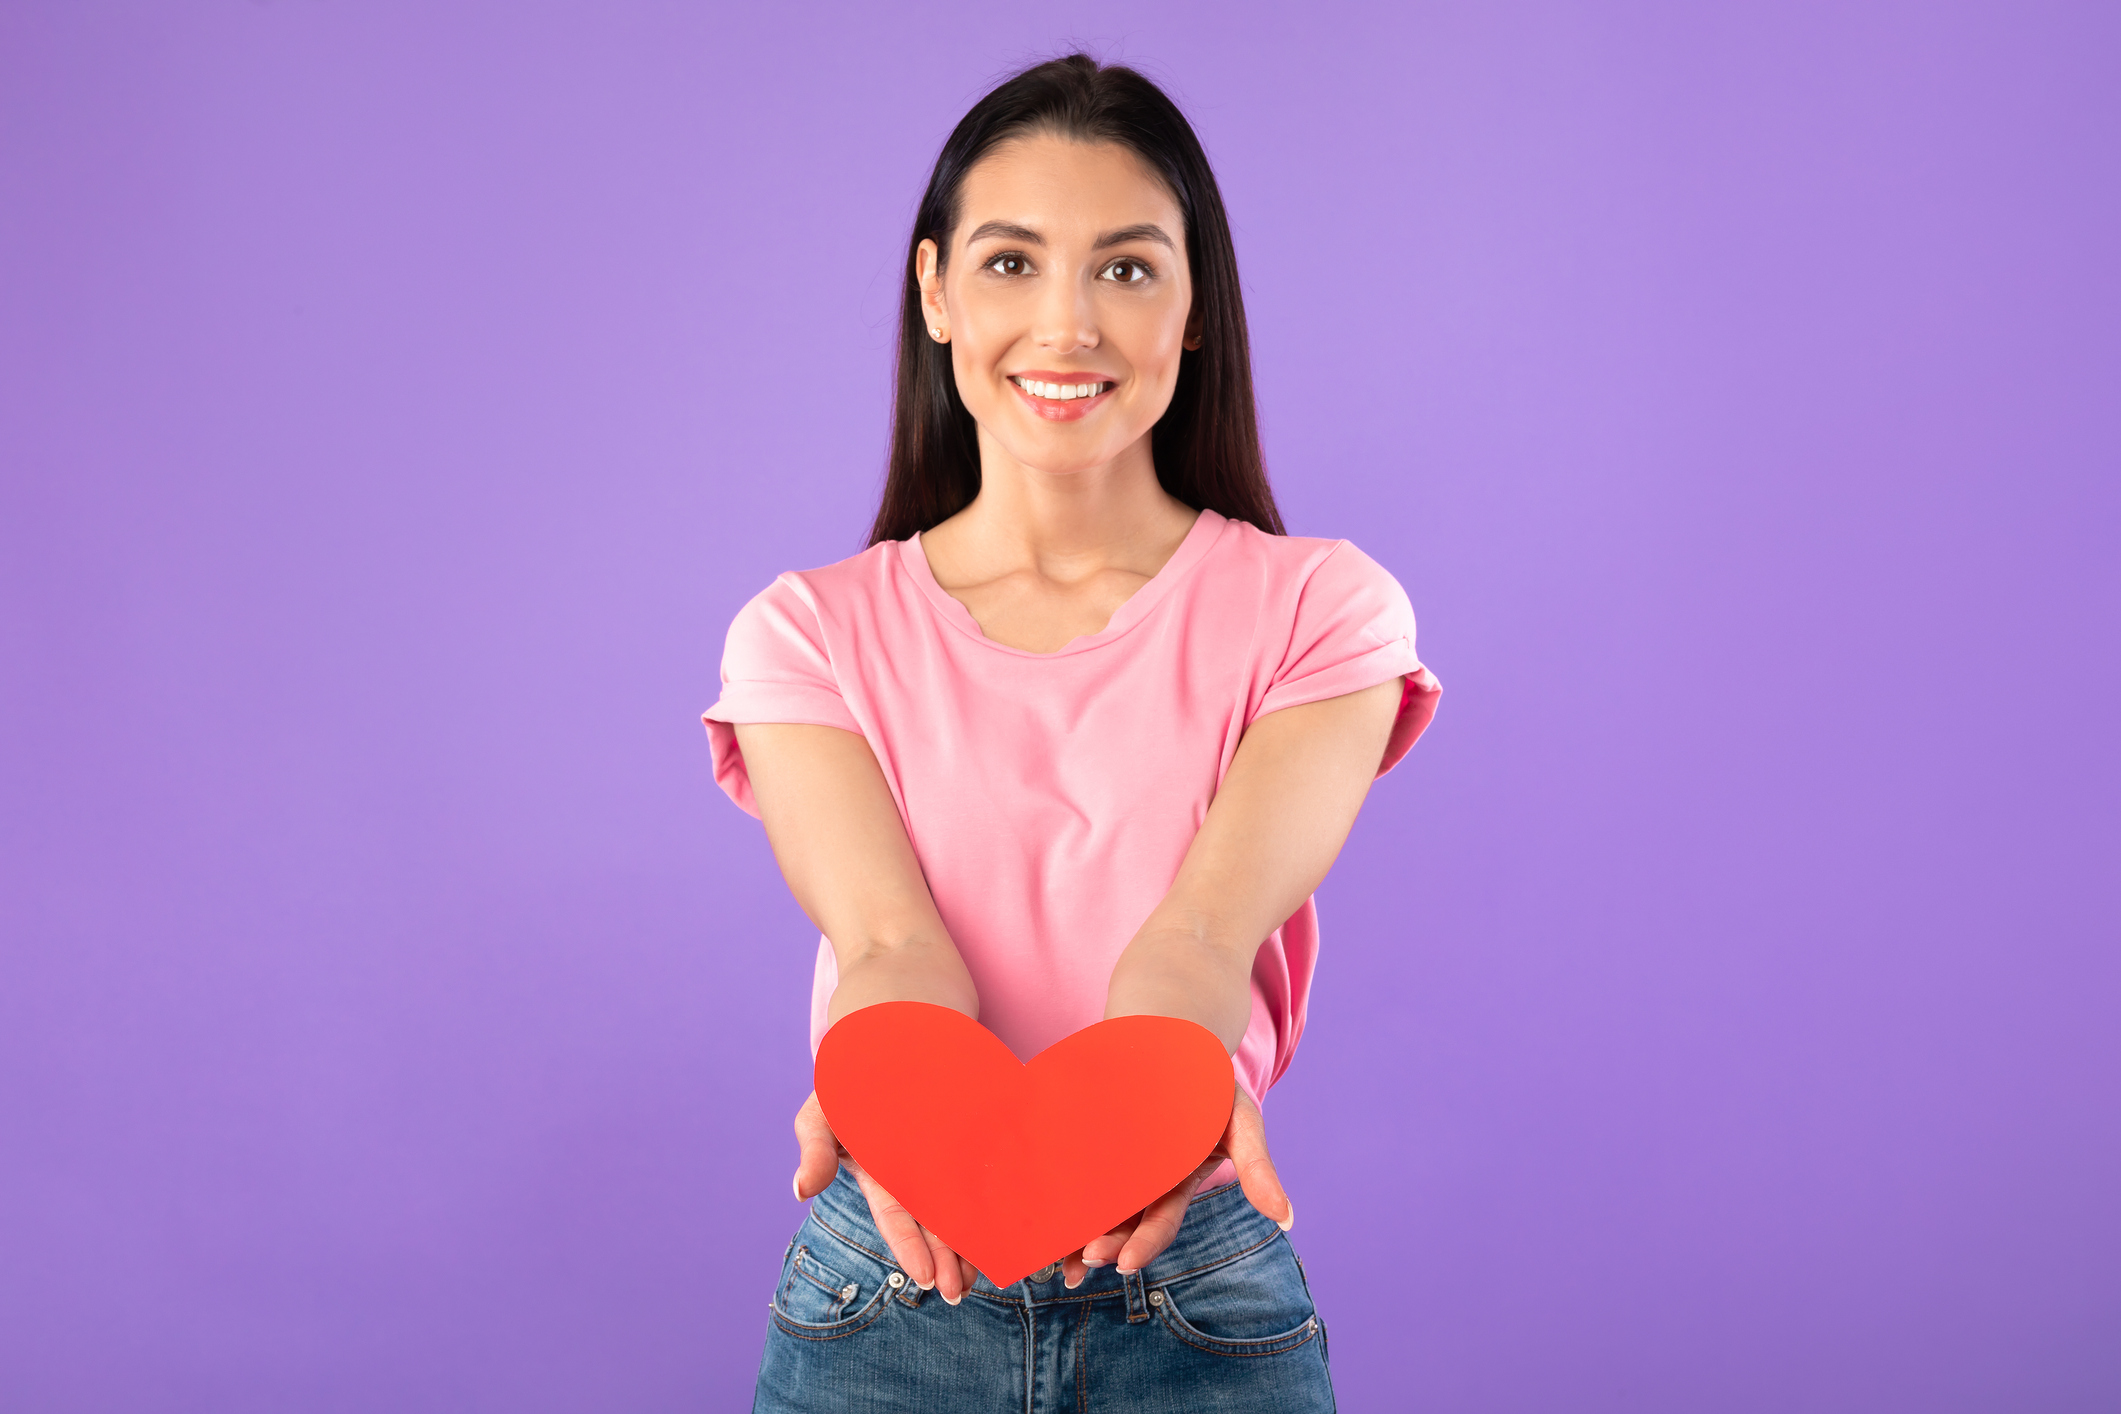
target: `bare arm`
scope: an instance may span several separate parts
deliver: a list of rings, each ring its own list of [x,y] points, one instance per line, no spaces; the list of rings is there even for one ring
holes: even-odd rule
[[[1396,679],[1362,691],[1269,714],[1250,726],[1171,887],[1117,962],[1108,989],[1107,1017],[1150,1013],[1193,1020],[1215,1032],[1233,1054],[1251,1019],[1250,973],[1259,946],[1315,891],[1340,851],[1378,769],[1401,700],[1401,681]]]
[[[865,738],[834,727],[764,723],[735,728],[771,846],[794,898],[833,946],[840,976],[829,1013],[830,1021],[868,1005],[893,1000],[929,1001],[978,1017],[978,1001],[972,979],[940,919],[886,781]]]
[[[979,1003],[970,974],[943,926],[883,774],[865,738],[838,728],[791,724],[760,724],[735,728],[771,845],[795,899],[834,947],[840,977],[828,1012],[829,1021],[874,1003],[904,999],[937,1003],[977,1017]],[[954,1306],[973,1282],[971,1269],[850,1160],[878,1227],[901,1268],[921,1287],[935,1288]],[[830,1183],[841,1158],[841,1149],[813,1093],[794,1120],[800,1155],[793,1188],[799,1201],[813,1197]]]

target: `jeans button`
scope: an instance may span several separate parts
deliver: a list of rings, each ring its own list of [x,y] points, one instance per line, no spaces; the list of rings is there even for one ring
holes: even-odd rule
[[[1042,1282],[1050,1279],[1059,1264],[1050,1264],[1032,1274],[1030,1280],[1037,1282]]]
[[[902,1273],[894,1271],[888,1276],[887,1283],[891,1288],[896,1289],[903,1287],[906,1279]]]
[[[1152,1306],[1160,1306],[1164,1304],[1165,1298],[1164,1293],[1159,1290],[1150,1292],[1147,1299]]]

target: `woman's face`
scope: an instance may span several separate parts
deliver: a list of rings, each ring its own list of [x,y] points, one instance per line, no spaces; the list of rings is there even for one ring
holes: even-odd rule
[[[944,271],[933,241],[922,242],[915,260],[930,336],[948,339],[958,391],[986,438],[1027,468],[1069,474],[1110,463],[1145,438],[1171,402],[1183,349],[1200,344],[1191,324],[1192,292],[1181,213],[1171,194],[1130,149],[1037,134],[999,145],[967,173],[961,189],[961,214]]]

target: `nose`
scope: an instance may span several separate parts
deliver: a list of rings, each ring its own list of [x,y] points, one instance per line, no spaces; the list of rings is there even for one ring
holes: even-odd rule
[[[1046,282],[1037,308],[1034,340],[1040,349],[1062,354],[1097,347],[1100,336],[1086,282],[1078,279],[1060,278]]]

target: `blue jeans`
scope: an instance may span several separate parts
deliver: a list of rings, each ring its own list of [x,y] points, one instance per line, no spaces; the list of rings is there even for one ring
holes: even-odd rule
[[[980,1278],[957,1308],[915,1286],[895,1265],[855,1181],[843,1168],[796,1233],[783,1261],[755,1395],[755,1412],[1047,1414],[1051,1411],[1211,1411],[1304,1414],[1334,1410],[1324,1333],[1293,1246],[1274,1224],[1254,1210],[1234,1182],[1193,1199],[1175,1243],[1140,1273],[1124,1279],[1112,1266],[1093,1270],[1080,1288],[1065,1290],[1057,1264],[1003,1290]]]

